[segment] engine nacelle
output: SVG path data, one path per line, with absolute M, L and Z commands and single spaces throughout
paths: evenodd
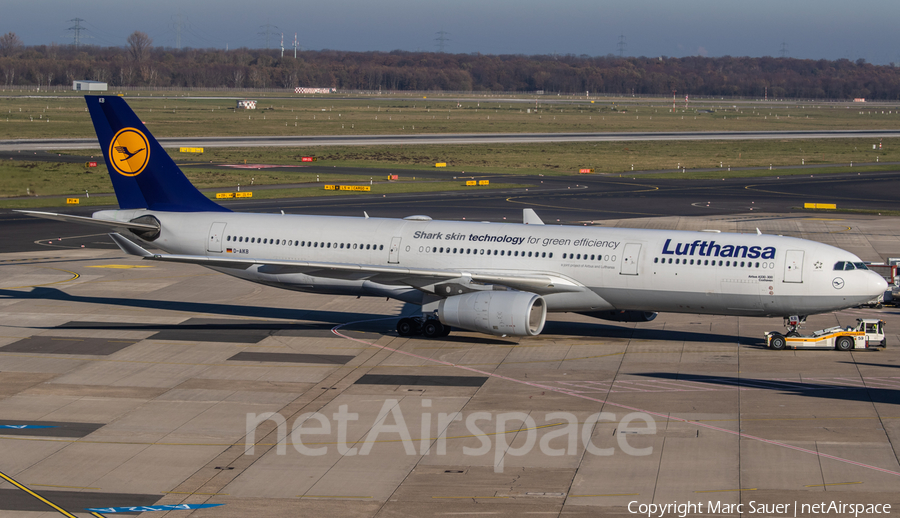
M 621 322 L 648 322 L 654 320 L 659 313 L 653 312 L 630 310 L 610 310 L 606 311 L 586 312 L 580 314 L 600 319 Z
M 537 294 L 519 291 L 480 291 L 446 298 L 439 303 L 438 317 L 443 324 L 472 331 L 495 335 L 532 336 L 540 334 L 545 324 L 547 311 L 545 301 Z

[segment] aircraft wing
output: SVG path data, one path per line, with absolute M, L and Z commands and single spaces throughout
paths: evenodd
M 118 229 L 123 229 L 154 232 L 159 231 L 159 225 L 131 222 L 125 222 L 104 220 L 88 217 L 46 212 L 23 210 L 14 210 L 16 212 L 39 218 L 84 224 L 103 227 L 107 230 Z
M 147 260 L 196 264 L 204 266 L 245 270 L 256 265 L 260 273 L 279 274 L 301 273 L 313 276 L 349 280 L 367 280 L 389 285 L 406 285 L 428 291 L 425 287 L 457 280 L 462 282 L 473 281 L 477 283 L 505 286 L 514 289 L 544 295 L 554 293 L 583 291 L 588 288 L 560 276 L 540 273 L 527 274 L 416 268 L 388 265 L 374 265 L 271 259 L 201 256 L 197 255 L 157 254 L 148 251 L 132 241 L 117 233 L 110 233 L 110 237 L 124 252 Z

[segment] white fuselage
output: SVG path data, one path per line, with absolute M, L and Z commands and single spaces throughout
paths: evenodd
M 170 253 L 267 260 L 296 260 L 368 265 L 390 265 L 495 274 L 545 274 L 585 289 L 545 295 L 548 311 L 580 311 L 628 310 L 758 316 L 809 315 L 865 303 L 884 290 L 885 282 L 877 273 L 862 269 L 834 271 L 837 262 L 862 263 L 854 254 L 825 244 L 795 238 L 769 235 L 449 221 L 235 213 L 177 213 L 140 210 L 120 210 L 95 213 L 94 218 L 124 221 L 150 214 L 161 222 L 161 233 L 152 244 Z M 245 269 L 215 268 L 221 272 L 252 281 L 289 289 L 332 294 L 387 296 L 420 304 L 422 291 L 408 285 L 323 277 L 302 273 L 268 273 L 263 265 Z

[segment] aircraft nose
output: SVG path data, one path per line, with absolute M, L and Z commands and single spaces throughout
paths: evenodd
M 888 288 L 888 284 L 886 280 L 880 275 L 874 272 L 870 272 L 868 284 L 869 290 L 873 297 L 879 296 L 885 292 Z

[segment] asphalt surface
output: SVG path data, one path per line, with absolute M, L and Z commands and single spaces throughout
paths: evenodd
M 664 140 L 763 140 L 841 138 L 858 138 L 862 137 L 883 138 L 900 137 L 900 130 L 836 130 L 832 131 L 755 131 L 733 132 L 614 132 L 592 133 L 435 134 L 413 135 L 313 135 L 241 137 L 190 137 L 156 138 L 165 147 L 280 147 L 354 145 L 450 144 L 540 143 L 563 142 L 608 142 Z M 95 138 L 76 139 L 0 140 L 0 151 L 29 151 L 67 149 L 95 149 L 99 147 Z
M 581 224 L 595 220 L 615 218 L 621 219 L 666 216 L 707 216 L 761 212 L 810 216 L 799 209 L 805 202 L 832 203 L 843 209 L 890 210 L 900 207 L 900 172 L 880 172 L 818 176 L 813 171 L 810 175 L 714 180 L 679 180 L 674 172 L 671 179 L 646 179 L 639 175 L 618 177 L 593 175 L 556 177 L 514 176 L 476 176 L 497 183 L 531 184 L 529 188 L 480 190 L 474 189 L 444 192 L 378 195 L 374 194 L 267 200 L 235 200 L 223 202 L 224 206 L 239 212 L 279 212 L 322 215 L 361 216 L 400 218 L 422 213 L 436 219 L 519 222 L 524 208 L 533 208 L 546 223 Z M 114 248 L 108 238 L 94 229 L 77 225 L 36 219 L 6 210 L 0 213 L 0 252 L 47 250 L 57 248 Z M 385 175 L 392 171 L 328 168 L 322 170 L 336 174 Z M 89 216 L 94 211 L 113 207 L 60 208 L 53 211 Z M 452 179 L 455 173 L 421 172 L 432 178 Z M 404 176 L 411 171 L 393 171 Z

